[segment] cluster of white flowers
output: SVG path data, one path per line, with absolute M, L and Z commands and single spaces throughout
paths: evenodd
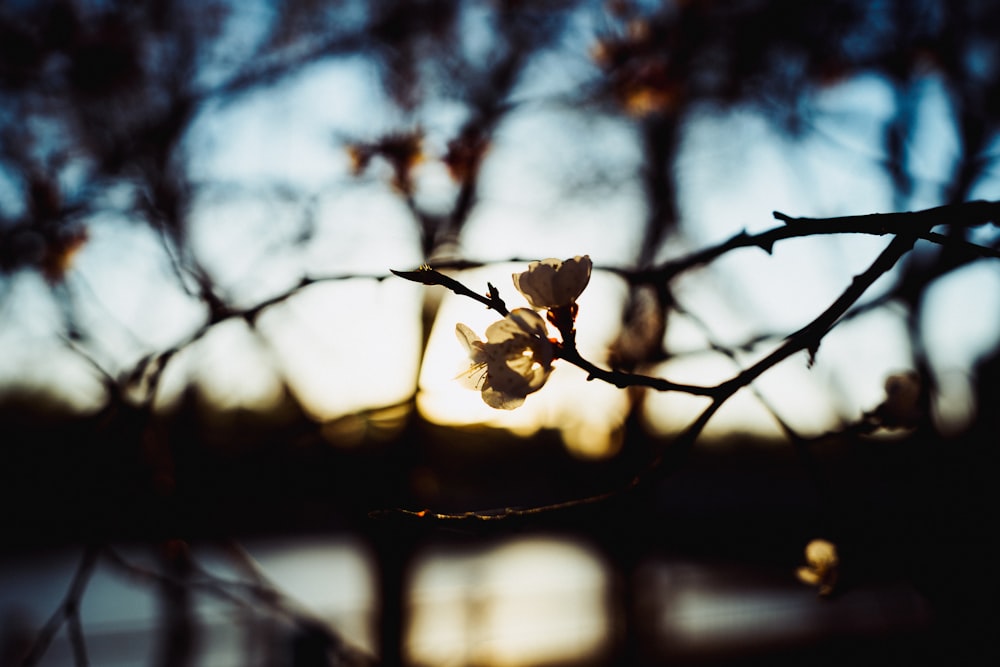
M 482 341 L 468 326 L 460 323 L 455 326 L 458 339 L 467 349 L 472 366 L 465 375 L 482 394 L 483 401 L 495 409 L 514 409 L 523 404 L 527 395 L 540 389 L 549 377 L 556 354 L 556 344 L 549 338 L 545 319 L 532 309 L 520 308 L 512 311 L 505 318 L 490 325 L 486 331 L 486 340 Z M 575 313 L 577 299 L 589 282 L 592 266 L 589 256 L 579 256 L 566 260 L 548 259 L 530 263 L 527 271 L 513 275 L 513 283 L 534 309 Z

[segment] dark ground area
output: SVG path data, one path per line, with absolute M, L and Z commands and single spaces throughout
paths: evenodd
M 554 433 L 521 440 L 487 430 L 447 430 L 411 417 L 392 438 L 371 438 L 347 448 L 330 442 L 315 425 L 296 419 L 263 420 L 251 415 L 211 421 L 189 414 L 137 431 L 117 430 L 129 422 L 119 416 L 109 430 L 107 416 L 73 419 L 39 415 L 16 405 L 3 409 L 4 441 L 0 454 L 3 541 L 8 555 L 27 554 L 36 548 L 102 542 L 295 536 L 336 532 L 354 533 L 387 551 L 409 552 L 418 545 L 445 544 L 460 548 L 536 531 L 582 537 L 625 573 L 642 559 L 658 556 L 792 573 L 800 563 L 803 545 L 818 535 L 836 542 L 841 555 L 843 591 L 887 584 L 911 586 L 933 609 L 933 626 L 893 632 L 884 636 L 840 637 L 799 646 L 773 646 L 762 655 L 718 651 L 707 655 L 671 655 L 669 659 L 694 664 L 876 664 L 928 657 L 945 664 L 994 664 L 997 584 L 989 569 L 995 559 L 996 493 L 992 430 L 975 430 L 954 441 L 914 436 L 893 439 L 841 438 L 811 444 L 805 457 L 789 444 L 753 441 L 701 442 L 684 465 L 660 481 L 594 504 L 502 521 L 433 522 L 390 512 L 372 520 L 370 511 L 396 508 L 456 512 L 547 504 L 625 487 L 654 443 L 641 436 L 630 436 L 621 455 L 612 461 L 586 462 L 569 458 Z M 643 659 L 659 663 L 656 651 Z

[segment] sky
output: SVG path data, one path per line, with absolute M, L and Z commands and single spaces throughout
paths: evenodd
M 345 142 L 400 129 L 400 118 L 381 112 L 387 101 L 370 63 L 356 56 L 317 63 L 273 86 L 203 110 L 186 137 L 188 169 L 200 188 L 191 215 L 191 246 L 231 303 L 245 307 L 281 292 L 305 276 L 356 274 L 358 279 L 317 283 L 263 314 L 258 338 L 238 319 L 224 323 L 169 362 L 157 400 L 162 409 L 172 405 L 192 381 L 223 408 L 265 409 L 279 401 L 282 373 L 309 414 L 319 422 L 406 400 L 417 390 L 417 406 L 428 420 L 448 424 L 489 423 L 527 436 L 543 427 L 560 428 L 571 452 L 598 457 L 612 453 L 628 406 L 623 393 L 559 362 L 548 384 L 516 411 L 494 411 L 454 379 L 468 363 L 453 331 L 460 321 L 481 333 L 496 317 L 468 299 L 440 293 L 441 309 L 425 333 L 419 324 L 426 288 L 387 276 L 390 269 L 413 269 L 423 261 L 410 214 L 390 185 L 387 166 L 376 161 L 363 176 L 354 175 Z M 493 282 L 510 305 L 524 305 L 509 277 L 526 266 L 506 260 L 590 255 L 597 269 L 579 304 L 580 349 L 600 363 L 614 337 L 626 294 L 624 282 L 601 268 L 628 266 L 635 254 L 643 218 L 637 126 L 632 120 L 550 103 L 543 91 L 571 90 L 593 72 L 578 58 L 558 58 L 558 51 L 535 66 L 514 94 L 519 106 L 502 123 L 483 168 L 480 200 L 461 238 L 460 255 L 492 264 L 458 276 L 474 290 Z M 799 137 L 789 138 L 760 113 L 745 107 L 695 109 L 686 121 L 676 167 L 682 234 L 665 244 L 660 257 L 679 256 L 746 231 L 775 227 L 772 211 L 818 217 L 888 211 L 894 207 L 890 185 L 881 167 L 881 131 L 895 104 L 888 83 L 876 74 L 861 74 L 825 88 L 811 100 L 810 126 Z M 718 382 L 738 371 L 732 360 L 707 350 L 712 342 L 735 345 L 761 332 L 785 335 L 819 314 L 884 247 L 887 239 L 863 236 L 824 236 L 781 242 L 770 256 L 755 248 L 737 251 L 675 282 L 676 296 L 689 314 L 671 317 L 666 335 L 673 349 L 687 352 L 648 371 L 679 382 Z M 131 368 L 144 354 L 173 345 L 201 325 L 204 312 L 173 282 L 168 258 L 150 229 L 109 211 L 87 221 L 89 236 L 65 281 L 95 337 L 88 353 L 115 374 Z M 904 317 L 892 307 L 842 325 L 824 341 L 813 368 L 798 354 L 763 376 L 755 386 L 779 416 L 806 434 L 818 434 L 856 418 L 882 401 L 884 378 L 911 365 Z M 973 416 L 969 368 L 996 344 L 1000 323 L 1000 270 L 984 260 L 954 273 L 930 290 L 924 326 L 942 393 L 935 408 L 941 429 L 955 432 Z M 95 410 L 103 401 L 99 380 L 87 363 L 67 350 L 58 335 L 59 307 L 39 275 L 23 272 L 4 278 L 0 345 L 16 353 L 0 358 L 0 384 L 46 387 L 79 411 Z M 937 205 L 958 147 L 942 82 L 929 75 L 923 85 L 917 136 L 908 153 L 918 180 L 914 208 Z M 461 109 L 443 97 L 421 110 L 425 158 L 415 169 L 416 197 L 426 207 L 445 206 L 458 192 L 439 157 L 463 117 Z M 778 432 L 776 422 L 756 396 L 744 390 L 712 420 L 709 432 Z M 696 416 L 700 401 L 678 393 L 647 396 L 644 416 L 656 432 L 679 431 Z M 975 198 L 1000 199 L 1000 177 L 978 184 Z M 248 13 L 232 29 L 252 42 L 256 25 Z M 745 366 L 771 349 L 760 345 L 738 361 Z

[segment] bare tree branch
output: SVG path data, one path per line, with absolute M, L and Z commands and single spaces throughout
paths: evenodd
M 669 474 L 684 461 L 707 424 L 715 414 L 733 395 L 780 362 L 801 351 L 807 351 L 813 359 L 824 337 L 873 284 L 914 247 L 915 241 L 944 219 L 970 225 L 976 225 L 995 220 L 999 207 L 994 203 L 977 202 L 956 212 L 952 206 L 909 214 L 889 214 L 818 220 L 792 219 L 778 213 L 779 218 L 789 221 L 788 229 L 809 228 L 806 233 L 841 233 L 846 228 L 881 234 L 894 233 L 895 237 L 864 272 L 857 275 L 836 300 L 809 323 L 786 338 L 784 343 L 762 359 L 725 381 L 713 386 L 683 385 L 666 380 L 616 371 L 605 371 L 583 358 L 575 347 L 575 334 L 571 321 L 559 323 L 563 341 L 558 347 L 559 357 L 587 371 L 590 379 L 597 378 L 620 387 L 639 386 L 711 397 L 711 402 L 666 451 L 659 454 L 625 487 L 597 495 L 532 508 L 509 508 L 453 514 L 439 513 L 426 510 L 391 510 L 372 513 L 375 518 L 398 514 L 405 517 L 450 522 L 484 522 L 564 510 L 604 501 Z M 444 286 L 458 294 L 472 298 L 504 315 L 507 309 L 494 303 L 495 289 L 491 284 L 491 297 L 485 297 L 472 291 L 456 280 L 428 267 L 413 272 L 392 272 L 400 277 L 423 284 Z M 797 444 L 802 442 L 791 429 L 785 428 Z M 786 237 L 776 233 L 784 228 L 776 228 L 772 242 Z M 722 253 L 741 246 L 737 244 L 716 251 Z

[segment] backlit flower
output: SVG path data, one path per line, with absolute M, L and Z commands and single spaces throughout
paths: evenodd
M 796 574 L 801 581 L 810 585 L 818 586 L 820 596 L 828 596 L 833 592 L 837 581 L 839 561 L 835 545 L 823 539 L 813 539 L 807 546 L 805 550 L 807 566 L 798 568 Z
M 492 324 L 486 329 L 486 342 L 482 341 L 468 326 L 460 323 L 456 325 L 457 337 L 467 349 L 472 365 L 464 375 L 471 383 L 473 387 L 481 390 L 483 401 L 495 409 L 513 409 L 522 405 L 527 395 L 541 388 L 551 372 L 555 351 L 553 343 L 548 339 L 545 320 L 532 310 L 523 308 L 514 310 L 503 319 Z
M 552 258 L 530 263 L 527 271 L 513 275 L 514 285 L 527 299 L 534 309 L 550 309 L 571 306 L 589 283 L 592 267 L 591 259 L 585 255 L 562 261 Z

